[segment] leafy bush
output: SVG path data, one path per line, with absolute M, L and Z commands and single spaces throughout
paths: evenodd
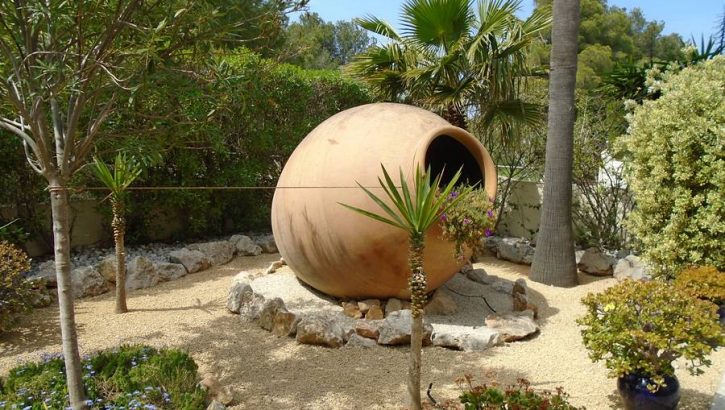
M 716 304 L 721 304 L 725 303 L 725 273 L 712 266 L 696 267 L 686 268 L 678 274 L 675 281 L 675 285 L 699 298 L 708 300 Z
M 134 345 L 95 354 L 83 360 L 83 380 L 87 397 L 87 405 L 92 409 L 148 409 L 191 410 L 204 409 L 207 403 L 206 394 L 198 384 L 197 366 L 187 353 L 174 349 L 157 350 L 146 346 Z M 12 369 L 5 380 L 0 380 L 0 408 L 61 409 L 68 407 L 68 397 L 65 376 L 64 360 L 58 355 L 46 355 L 40 363 L 30 363 Z
M 484 189 L 471 187 L 461 187 L 456 191 L 452 192 L 446 200 L 450 202 L 461 194 L 465 195 L 464 199 L 456 202 L 440 217 L 444 237 L 455 242 L 455 256 L 462 259 L 464 246 L 473 249 L 480 245 L 481 238 L 492 235 L 496 219 L 493 209 L 493 204 Z
M 645 282 L 626 280 L 598 294 L 589 294 L 581 301 L 587 308 L 587 314 L 576 321 L 583 327 L 581 332 L 585 346 L 589 349 L 592 361 L 604 360 L 611 377 L 621 377 L 628 374 L 640 374 L 650 377 L 655 384 L 647 387 L 654 391 L 664 384 L 664 376 L 674 376 L 673 361 L 681 357 L 685 359 L 688 370 L 694 375 L 702 373 L 701 367 L 710 365 L 707 355 L 717 346 L 722 345 L 725 341 L 722 330 L 717 320 L 717 305 L 698 299 L 679 289 L 659 280 Z
M 105 136 L 96 153 L 100 160 L 110 163 L 118 150 L 137 157 L 150 153 L 162 153 L 163 163 L 149 168 L 134 184 L 139 187 L 205 186 L 210 187 L 255 186 L 274 186 L 287 158 L 302 139 L 322 121 L 342 110 L 371 102 L 371 96 L 364 87 L 334 71 L 306 70 L 264 59 L 251 52 L 240 49 L 219 58 L 210 69 L 200 69 L 200 77 L 151 73 L 149 81 L 130 95 L 118 99 L 129 103 L 119 106 L 108 119 L 104 129 Z M 273 190 L 165 190 L 161 191 L 132 191 L 128 209 L 128 243 L 219 235 L 230 231 L 268 230 Z M 5 147 L 0 130 L 0 170 L 6 171 L 3 153 L 19 160 L 7 163 L 7 170 L 26 170 L 27 178 L 16 177 L 4 192 L 0 192 L 0 203 L 14 203 L 13 198 L 25 192 L 39 192 L 25 203 L 47 202 L 47 192 L 43 192 L 40 180 L 23 162 L 22 145 L 17 141 Z M 75 186 L 99 186 L 92 173 L 88 172 L 74 180 Z M 107 190 L 76 195 L 74 199 L 105 198 Z M 109 224 L 112 217 L 109 211 L 105 210 Z M 29 178 L 30 183 L 18 183 Z
M 457 381 L 463 392 L 459 399 L 465 410 L 486 410 L 517 409 L 526 410 L 530 409 L 545 410 L 570 410 L 585 409 L 575 407 L 568 402 L 568 395 L 560 387 L 553 392 L 544 390 L 538 391 L 533 389 L 528 381 L 524 379 L 519 379 L 518 384 L 509 386 L 502 389 L 496 386 L 480 385 L 474 385 L 471 375 L 467 375 Z M 450 410 L 460 408 L 460 406 L 450 401 L 436 407 Z
M 722 272 L 725 268 L 725 198 L 725 97 L 722 92 L 722 85 L 725 81 L 725 55 L 686 69 L 677 73 L 665 74 L 662 82 L 658 84 L 662 94 L 660 98 L 637 105 L 630 116 L 628 133 L 620 139 L 626 156 L 626 177 L 637 204 L 626 225 L 641 243 L 643 257 L 652 264 L 656 274 L 671 277 L 685 266 L 696 265 L 713 265 Z
M 24 252 L 8 242 L 0 241 L 0 332 L 8 330 L 15 321 L 19 313 L 29 310 L 32 306 L 32 302 L 35 294 L 32 283 L 25 279 L 24 275 L 30 268 L 30 260 Z

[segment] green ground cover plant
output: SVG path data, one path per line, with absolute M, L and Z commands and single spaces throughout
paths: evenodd
M 177 349 L 158 349 L 140 345 L 126 345 L 116 349 L 100 352 L 87 357 L 82 361 L 83 379 L 86 395 L 86 404 L 89 409 L 117 410 L 202 410 L 207 404 L 206 392 L 198 385 L 197 365 L 187 353 Z M 44 355 L 42 362 L 28 363 L 12 369 L 7 377 L 0 380 L 0 409 L 27 409 L 31 410 L 62 409 L 68 407 L 68 399 L 63 358 L 59 355 Z

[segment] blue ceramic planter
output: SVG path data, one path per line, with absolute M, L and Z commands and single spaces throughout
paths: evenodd
M 644 376 L 635 374 L 631 374 L 618 379 L 617 386 L 626 410 L 671 410 L 676 409 L 680 398 L 680 390 L 678 380 L 674 377 L 665 377 L 666 387 L 662 387 L 655 393 L 650 392 L 647 388 L 647 384 L 651 383 L 650 379 Z

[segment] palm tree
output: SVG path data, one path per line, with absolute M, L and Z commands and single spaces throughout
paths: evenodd
M 469 190 L 464 190 L 451 201 L 447 200 L 461 174 L 460 169 L 444 188 L 440 190 L 441 175 L 438 175 L 431 184 L 431 171 L 423 172 L 417 167 L 414 177 L 412 189 L 408 186 L 401 170 L 400 174 L 399 187 L 394 183 L 384 166 L 381 166 L 385 181 L 377 178 L 387 198 L 394 206 L 389 206 L 386 202 L 361 185 L 358 184 L 373 201 L 384 211 L 382 215 L 344 204 L 340 204 L 375 220 L 394 226 L 407 232 L 409 236 L 409 266 L 411 273 L 409 279 L 409 287 L 411 294 L 411 312 L 413 320 L 411 327 L 411 350 L 409 368 L 408 390 L 412 407 L 417 410 L 421 409 L 420 375 L 423 321 L 423 308 L 426 301 L 427 281 L 423 266 L 424 237 L 428 229 L 438 221 L 442 214 L 468 194 Z
M 551 23 L 547 8 L 539 8 L 524 22 L 514 15 L 520 6 L 521 0 L 480 0 L 475 7 L 470 0 L 409 0 L 404 4 L 401 16 L 403 30 L 400 34 L 387 22 L 372 16 L 355 20 L 360 26 L 390 40 L 388 44 L 375 46 L 356 56 L 347 69 L 349 73 L 364 80 L 386 100 L 408 103 L 421 106 L 438 113 L 454 125 L 465 128 L 467 113 L 477 113 L 492 121 L 503 117 L 529 121 L 540 118 L 530 105 L 517 99 L 523 78 L 531 73 L 526 63 L 526 50 Z
M 548 133 L 546 151 L 543 200 L 542 204 L 540 226 L 535 254 L 531 269 L 530 278 L 535 281 L 556 286 L 575 286 L 578 282 L 575 259 L 572 220 L 572 177 L 573 155 L 573 132 L 575 117 L 575 104 L 574 97 L 577 63 L 579 15 L 579 0 L 555 0 L 553 4 L 553 19 L 549 97 Z
M 116 278 L 116 300 L 115 313 L 124 313 L 128 311 L 126 300 L 125 279 L 126 275 L 125 256 L 125 246 L 124 241 L 126 229 L 125 213 L 127 194 L 127 189 L 140 175 L 142 171 L 142 163 L 122 153 L 118 153 L 115 159 L 112 171 L 104 162 L 94 157 L 94 171 L 99 180 L 111 190 L 109 197 L 111 202 L 113 215 L 112 226 L 115 244 L 115 254 L 117 263 Z

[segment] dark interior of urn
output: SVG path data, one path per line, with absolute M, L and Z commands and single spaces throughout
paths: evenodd
M 482 185 L 484 176 L 480 167 L 475 158 L 465 146 L 454 138 L 446 135 L 442 135 L 435 138 L 431 143 L 426 153 L 425 164 L 427 169 L 429 166 L 433 175 L 437 175 L 442 174 L 441 186 L 445 186 L 453 177 L 458 170 L 462 167 L 461 176 L 457 185 L 465 184 L 471 186 L 475 184 Z

